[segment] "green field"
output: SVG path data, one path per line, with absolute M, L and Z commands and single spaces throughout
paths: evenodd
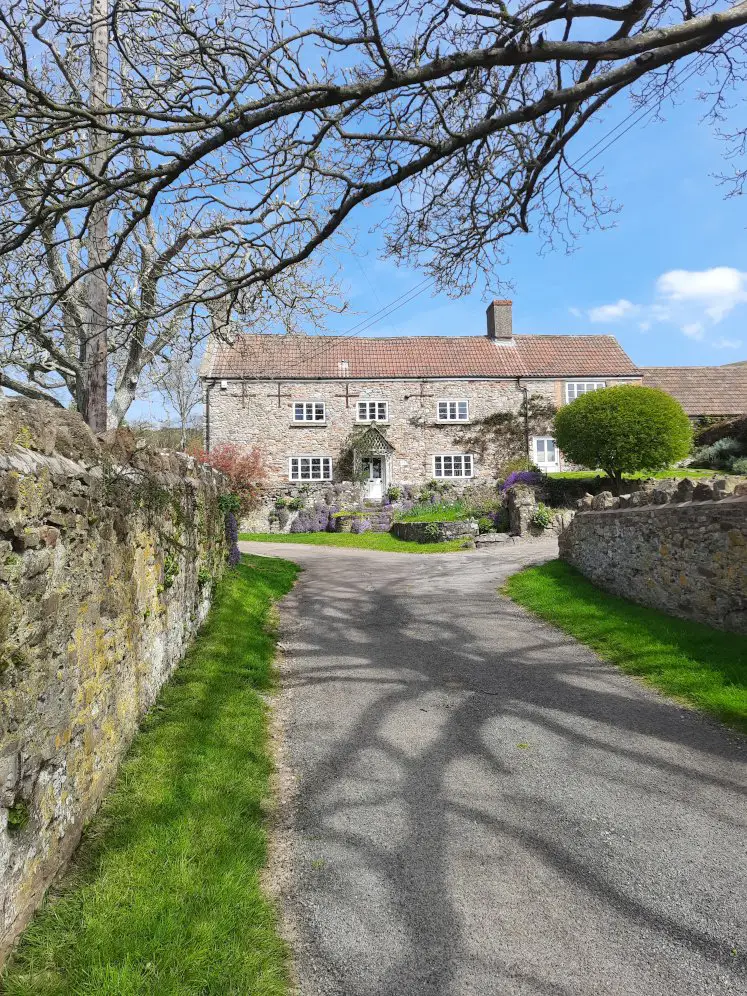
M 509 578 L 502 591 L 530 611 L 563 630 L 590 647 L 601 657 L 642 678 L 652 686 L 681 701 L 699 708 L 747 733 L 747 637 L 720 631 L 701 624 L 670 616 L 601 591 L 567 563 L 557 560 L 541 566 L 527 569 Z
M 247 557 L 225 577 L 206 625 L 145 720 L 100 811 L 89 827 L 59 893 L 47 901 L 30 924 L 0 983 L 0 991 L 10 996 L 239 996 L 285 996 L 289 990 L 288 956 L 277 931 L 275 915 L 259 884 L 266 857 L 265 817 L 272 763 L 267 751 L 266 706 L 261 695 L 271 689 L 275 641 L 270 625 L 272 604 L 292 587 L 298 568 L 285 560 Z

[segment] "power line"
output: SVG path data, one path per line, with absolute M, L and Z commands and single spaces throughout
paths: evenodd
M 635 108 L 611 129 L 603 135 L 574 162 L 565 167 L 565 173 L 571 173 L 577 169 L 585 168 L 655 110 L 660 100 L 653 94 L 642 106 Z M 435 284 L 435 278 L 426 278 L 414 287 L 375 312 L 344 333 L 333 337 L 335 342 L 322 345 L 311 354 L 315 356 L 335 346 L 340 340 L 357 337 L 361 332 L 367 331 L 419 296 Z M 699 70 L 700 56 L 692 69 L 687 73 L 685 66 L 674 78 L 673 83 L 679 86 L 684 85 Z M 562 185 L 562 178 L 560 174 L 554 180 L 555 187 L 546 188 L 544 193 L 552 193 Z

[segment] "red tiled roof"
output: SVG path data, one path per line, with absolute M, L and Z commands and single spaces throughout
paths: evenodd
M 662 389 L 677 399 L 690 416 L 706 415 L 721 416 L 747 414 L 747 366 L 734 364 L 727 366 L 699 367 L 641 367 L 645 385 Z
M 342 336 L 301 336 L 245 334 L 230 344 L 216 341 L 210 343 L 201 368 L 201 376 L 216 379 L 291 379 L 432 377 L 517 377 L 636 376 L 639 371 L 612 336 L 518 335 L 507 341 L 492 340 L 485 336 L 426 336 L 383 338 L 357 338 Z

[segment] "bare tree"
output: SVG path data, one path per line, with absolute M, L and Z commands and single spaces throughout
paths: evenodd
M 90 35 L 90 18 L 81 0 L 17 0 L 0 15 L 5 32 L 0 67 L 0 156 L 10 160 L 19 175 L 33 178 L 24 197 L 1 195 L 0 248 L 8 255 L 49 239 L 54 249 L 92 237 L 101 204 L 108 208 L 107 257 L 87 256 L 46 304 L 49 309 L 91 272 L 109 272 L 150 218 L 219 214 L 231 220 L 221 243 L 230 261 L 221 282 L 202 289 L 202 300 L 223 296 L 257 316 L 279 280 L 292 287 L 298 267 L 336 243 L 354 210 L 377 196 L 390 198 L 382 227 L 386 253 L 423 267 L 440 286 L 465 292 L 481 274 L 489 282 L 507 236 L 538 226 L 549 240 L 573 238 L 576 229 L 602 220 L 609 205 L 598 196 L 595 175 L 573 166 L 568 151 L 573 139 L 619 94 L 627 90 L 636 102 L 657 103 L 679 88 L 687 74 L 699 72 L 717 118 L 731 90 L 743 89 L 747 1 L 670 0 L 599 3 L 573 0 L 243 0 L 187 7 L 178 0 L 114 2 L 108 14 L 108 98 L 104 106 L 89 98 L 79 47 Z M 160 312 L 177 313 L 181 304 L 176 299 Z
M 110 228 L 121 233 L 122 217 L 138 200 L 137 193 L 95 202 L 79 224 L 74 215 L 61 214 L 58 223 L 47 219 L 20 245 L 0 258 L 0 385 L 24 395 L 58 404 L 73 403 L 97 432 L 122 422 L 136 395 L 142 377 L 159 358 L 189 354 L 209 332 L 229 335 L 226 309 L 210 306 L 232 286 L 232 275 L 242 268 L 243 253 L 236 229 L 243 221 L 213 198 L 209 204 L 180 201 L 152 209 L 113 249 Z M 64 180 L 71 188 L 87 179 L 104 183 L 109 166 L 105 133 L 81 124 L 54 137 L 46 148 L 38 138 L 35 121 L 11 114 L 0 125 L 0 201 L 4 208 L 29 217 L 40 211 L 56 181 L 56 156 L 65 148 L 77 163 Z M 68 18 L 60 34 L 68 41 L 60 48 L 56 37 L 39 72 L 51 92 L 73 87 L 81 104 L 95 112 L 107 105 L 112 24 L 107 0 L 90 0 L 90 10 Z M 335 280 L 305 260 L 296 269 L 263 285 L 261 296 L 253 298 L 252 326 L 258 331 L 279 325 L 295 331 L 309 324 L 323 327 L 327 312 L 343 310 Z M 133 170 L 147 169 L 153 152 L 144 138 L 132 140 L 122 154 Z M 121 71 L 115 81 L 121 98 L 136 103 L 141 94 Z M 33 7 L 35 14 L 61 17 L 72 9 Z M 242 303 L 234 294 L 234 306 L 241 309 Z
M 172 356 L 165 357 L 150 371 L 150 378 L 153 390 L 160 398 L 169 412 L 175 416 L 179 431 L 179 449 L 186 450 L 188 429 L 194 428 L 196 414 L 202 403 L 202 386 L 191 358 L 183 353 L 178 353 Z

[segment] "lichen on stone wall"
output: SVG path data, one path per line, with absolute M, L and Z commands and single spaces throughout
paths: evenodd
M 95 810 L 144 714 L 175 667 L 207 612 L 214 584 L 224 570 L 225 554 L 219 476 L 184 455 L 146 450 L 126 431 L 95 438 L 78 416 L 42 403 L 17 400 L 0 408 L 0 891 L 0 959 L 77 843 L 82 828 Z

